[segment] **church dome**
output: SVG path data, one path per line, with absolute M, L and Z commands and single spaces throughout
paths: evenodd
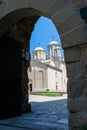
M 60 44 L 56 41 L 52 41 L 48 44 L 50 45 L 55 44 Z
M 36 51 L 40 50 L 43 51 L 45 50 L 41 47 L 37 47 L 33 50 Z
M 46 53 L 44 49 L 41 47 L 39 46 L 35 48 L 33 52 L 33 56 L 34 60 L 40 60 L 38 61 L 46 60 Z

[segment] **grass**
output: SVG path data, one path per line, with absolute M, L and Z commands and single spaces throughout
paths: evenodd
M 62 93 L 58 92 L 31 92 L 30 94 L 34 95 L 47 96 L 62 96 Z

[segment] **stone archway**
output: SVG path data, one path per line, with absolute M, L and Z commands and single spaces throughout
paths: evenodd
M 39 17 L 40 16 L 35 14 L 34 15 L 34 11 L 31 10 L 33 9 L 22 9 L 22 11 L 20 10 L 15 11 L 7 15 L 3 18 L 0 20 L 1 24 L 7 20 L 9 21 L 7 27 L 5 24 L 4 29 L 2 25 L 2 27 L 0 35 L 0 39 L 7 37 L 9 39 L 14 39 L 14 40 L 10 42 L 12 44 L 13 42 L 15 46 L 17 41 L 17 43 L 20 43 L 20 58 L 21 58 L 20 62 L 18 61 L 14 61 L 19 64 L 20 64 L 21 67 L 19 69 L 21 74 L 20 75 L 22 75 L 17 77 L 20 77 L 20 86 L 16 83 L 19 88 L 20 92 L 20 94 L 15 90 L 16 91 L 14 96 L 13 99 L 17 100 L 16 99 L 17 95 L 18 96 L 20 100 L 19 102 L 20 106 L 18 108 L 20 114 L 26 112 L 31 111 L 30 103 L 29 105 L 28 102 L 28 86 L 27 88 L 28 82 L 28 77 L 27 70 L 30 64 L 30 60 L 29 49 L 30 49 L 29 44 L 29 40 L 31 35 L 32 29 L 33 31 L 34 24 Z M 2 102 L 2 106 L 4 109 L 1 109 L 4 111 L 1 111 L 0 118 L 8 118 L 9 116 L 9 111 L 6 116 L 4 113 L 5 109 L 8 109 L 11 108 L 13 114 L 10 116 L 15 116 L 17 115 L 12 106 L 10 103 L 12 100 L 12 98 L 11 97 L 11 101 L 8 98 L 8 101 L 7 101 L 9 105 L 6 105 L 4 99 L 7 97 L 3 94 L 4 92 L 2 88 L 6 89 L 6 88 L 10 89 L 10 91 L 6 92 L 8 93 L 7 95 L 11 96 L 12 91 L 9 86 L 11 86 L 11 76 L 10 75 L 9 81 L 9 85 L 2 84 L 1 93 L 2 93 L 0 98 L 3 103 Z M 26 11 L 30 11 L 31 13 L 31 15 L 28 14 L 28 17 L 23 15 L 17 19 L 15 16 L 22 13 L 23 12 L 28 12 Z M 4 52 L 4 48 L 9 48 L 9 46 L 7 46 L 3 48 L 2 52 Z M 14 20 L 12 21 L 11 17 L 15 17 L 16 20 Z M 19 74 L 18 69 L 14 71 L 19 75 Z M 9 42 L 10 41 L 5 41 L 5 43 L 7 42 L 6 46 L 7 45 L 9 45 Z M 13 61 L 10 59 L 12 61 L 8 62 L 8 66 L 10 66 L 10 63 Z M 3 59 L 3 55 L 5 54 L 1 54 L 1 59 Z M 11 73 L 10 71 L 8 74 L 8 78 Z M 16 51 L 15 49 L 14 55 L 16 55 Z M 16 108 L 14 106 L 15 110 L 17 107 L 17 105 L 16 103 Z M 16 57 L 18 60 L 18 55 Z M 14 78 L 15 80 L 16 76 L 16 74 Z M 3 71 L 2 71 L 3 74 L 5 72 Z M 15 83 L 13 82 L 12 82 L 13 85 Z M 1 78 L 2 80 L 2 76 L 1 74 Z M 2 68 L 3 64 L 1 67 L 0 68 Z M 10 106 L 9 107 L 9 108 L 6 107 Z M 4 68 L 2 69 L 4 70 Z M 2 40 L 1 41 L 2 43 Z M 6 54 L 6 51 L 5 52 Z M 13 67 L 14 69 L 14 66 Z M 13 74 L 14 76 L 14 73 Z
M 73 130 L 83 128 L 86 126 L 87 122 L 87 110 L 86 99 L 87 97 L 85 93 L 84 95 L 84 91 L 79 91 L 79 94 L 78 91 L 79 89 L 84 87 L 85 85 L 86 87 L 86 82 L 83 83 L 84 77 L 83 75 L 82 77 L 83 72 L 84 64 L 81 62 L 83 58 L 84 48 L 86 52 L 87 50 L 87 46 L 86 31 L 87 33 L 86 25 L 82 19 L 81 18 L 79 9 L 80 9 L 87 6 L 87 4 L 86 0 L 79 0 L 81 1 L 73 0 L 45 0 L 41 2 L 40 0 L 34 0 L 36 1 L 30 0 L 12 0 L 8 0 L 1 3 L 0 4 L 0 36 L 2 36 L 2 34 L 8 30 L 8 26 L 6 25 L 10 25 L 16 23 L 25 16 L 26 17 L 31 16 L 33 15 L 35 19 L 36 20 L 38 19 L 34 16 L 37 16 L 44 15 L 50 18 L 54 23 L 59 31 L 60 37 L 61 37 L 62 45 L 64 49 L 65 53 L 65 58 L 67 65 L 68 83 L 68 99 L 69 119 L 69 126 L 70 130 Z M 3 19 L 5 15 L 9 14 L 10 13 L 12 14 L 5 19 Z M 19 13 L 18 12 L 20 9 L 23 9 L 23 11 Z M 33 26 L 35 22 L 34 20 L 30 20 L 33 21 Z M 27 9 L 31 9 L 32 11 L 27 10 Z M 34 11 L 35 12 L 31 13 L 33 11 L 32 9 L 34 9 Z M 78 104 L 78 106 L 75 106 L 75 104 Z M 17 13 L 14 13 L 16 10 L 17 12 Z M 80 80 L 81 84 L 79 84 L 79 82 Z M 23 39 L 19 38 L 20 39 L 23 41 Z M 86 17 L 87 15 L 85 15 L 85 19 Z M 33 30 L 32 28 L 30 32 Z M 86 90 L 85 87 L 84 90 Z M 26 16 L 24 15 L 27 14 Z M 85 21 L 86 23 L 86 18 Z M 79 101 L 79 105 L 78 103 Z

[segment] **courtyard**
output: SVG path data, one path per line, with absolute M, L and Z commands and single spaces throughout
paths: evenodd
M 62 96 L 58 97 L 39 96 L 37 95 L 29 95 L 29 101 L 31 105 L 32 109 L 32 112 L 24 114 L 21 116 L 13 118 L 6 119 L 4 120 L 0 120 L 0 130 L 28 130 L 26 129 L 31 130 L 68 130 L 68 118 L 67 101 L 67 95 Z

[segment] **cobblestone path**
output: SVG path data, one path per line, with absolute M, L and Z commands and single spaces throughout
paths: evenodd
M 13 118 L 2 120 L 0 120 L 0 130 L 68 130 L 68 117 L 67 102 L 67 98 L 66 96 L 60 97 L 54 97 L 40 96 L 30 95 L 29 98 L 30 103 L 32 108 L 32 112 L 30 113 L 24 114 L 21 116 Z

